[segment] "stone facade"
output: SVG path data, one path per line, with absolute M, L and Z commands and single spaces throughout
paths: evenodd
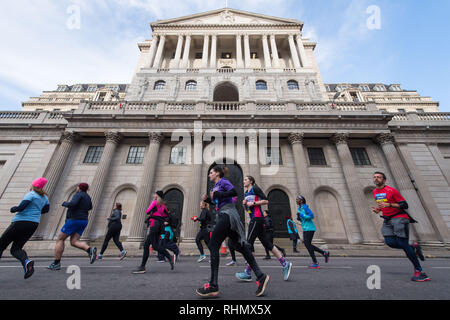
M 378 245 L 382 242 L 380 231 L 381 219 L 370 212 L 373 171 L 381 170 L 388 175 L 388 184 L 399 189 L 411 205 L 411 213 L 420 223 L 414 226 L 412 237 L 426 245 L 443 246 L 449 244 L 450 212 L 450 114 L 440 113 L 435 104 L 432 110 L 383 113 L 377 101 L 333 98 L 323 82 L 313 52 L 316 45 L 301 37 L 303 23 L 295 20 L 277 18 L 229 9 L 225 9 L 153 23 L 153 39 L 139 45 L 141 54 L 135 75 L 125 94 L 117 98 L 100 101 L 93 96 L 81 99 L 73 112 L 53 111 L 51 103 L 38 111 L 7 112 L 0 112 L 0 232 L 10 223 L 9 208 L 19 202 L 33 179 L 43 175 L 50 179 L 47 187 L 51 200 L 51 211 L 44 217 L 34 238 L 42 243 L 54 240 L 64 221 L 65 210 L 59 205 L 72 196 L 78 183 L 89 182 L 94 205 L 85 239 L 94 240 L 102 238 L 106 230 L 106 220 L 115 201 L 123 203 L 125 219 L 122 235 L 128 246 L 139 246 L 145 234 L 144 216 L 153 192 L 160 189 L 176 196 L 175 206 L 182 221 L 180 237 L 183 246 L 192 246 L 198 226 L 189 219 L 198 213 L 199 200 L 207 188 L 207 171 L 214 162 L 227 158 L 244 175 L 253 175 L 267 195 L 282 194 L 286 197 L 273 198 L 271 211 L 283 210 L 274 220 L 283 222 L 283 216 L 295 216 L 295 195 L 304 194 L 317 216 L 318 240 L 327 243 Z M 238 157 L 239 145 L 234 146 L 234 157 L 228 153 L 201 163 L 196 161 L 212 144 L 209 129 L 233 130 L 238 140 L 244 141 L 243 158 Z M 266 154 L 264 149 L 255 163 L 250 158 L 262 148 L 263 134 L 261 128 L 279 136 L 281 163 L 275 174 L 268 174 L 272 166 L 264 164 Z M 179 139 L 171 140 L 181 128 L 190 140 L 180 152 Z

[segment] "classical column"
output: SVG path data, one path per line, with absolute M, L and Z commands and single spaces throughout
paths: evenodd
M 161 67 L 163 53 L 166 39 L 165 35 L 161 35 L 155 59 L 153 66 L 153 68 L 158 69 Z
M 147 64 L 149 68 L 152 68 L 154 59 L 155 57 L 158 41 L 159 36 L 158 35 L 154 35 L 152 41 L 149 54 L 149 58 Z
M 409 204 L 411 215 L 420 223 L 412 225 L 421 241 L 438 241 L 436 234 L 418 194 L 413 185 L 409 174 L 403 163 L 395 145 L 395 137 L 390 133 L 385 133 L 377 136 L 376 139 L 381 146 L 387 160 L 389 167 L 399 191 Z
M 250 35 L 246 34 L 244 36 L 244 41 L 245 59 L 245 68 L 251 68 L 251 62 L 250 49 L 249 36 Z
M 84 234 L 84 239 L 89 240 L 90 238 L 90 232 L 95 221 L 95 219 L 98 214 L 98 210 L 100 205 L 100 201 L 103 197 L 103 191 L 105 182 L 108 175 L 111 163 L 114 157 L 114 154 L 119 143 L 122 137 L 121 133 L 114 131 L 105 132 L 106 139 L 106 143 L 102 154 L 101 159 L 96 171 L 89 190 L 88 192 L 91 197 L 92 201 L 93 207 L 89 215 L 89 223 Z
M 288 37 L 292 59 L 293 59 L 294 67 L 297 69 L 301 67 L 299 58 L 296 46 L 295 45 L 294 37 L 291 33 Z
M 187 34 L 186 39 L 184 51 L 183 58 L 181 65 L 181 69 L 187 69 L 188 67 L 190 51 L 191 40 L 191 36 Z
M 236 37 L 236 48 L 237 64 L 237 68 L 240 69 L 244 68 L 243 56 L 242 55 L 242 36 L 239 34 L 237 34 Z
M 309 62 L 307 58 L 306 53 L 302 40 L 301 35 L 297 35 L 296 37 L 298 49 L 301 61 L 302 67 L 305 68 L 310 67 Z
M 174 68 L 177 69 L 180 67 L 180 61 L 183 45 L 184 40 L 184 36 L 183 35 L 179 35 L 177 44 L 176 51 L 174 59 Z
M 348 145 L 348 141 L 349 137 L 348 133 L 338 133 L 333 136 L 332 140 L 336 145 L 343 172 L 353 205 L 362 235 L 365 244 L 379 243 L 378 236 L 378 230 L 376 230 L 370 215 L 372 214 L 371 209 L 363 190 L 363 187 L 360 181 L 359 175 L 355 167 Z
M 159 153 L 160 146 L 164 136 L 155 132 L 150 132 L 149 135 L 150 143 L 144 162 L 144 169 L 137 195 L 137 199 L 132 221 L 130 232 L 128 239 L 130 241 L 142 241 L 144 237 L 144 226 L 147 207 L 150 205 L 153 190 L 152 190 L 155 171 Z
M 272 34 L 270 37 L 271 45 L 272 52 L 273 64 L 272 64 L 274 68 L 280 68 L 281 64 L 280 63 L 276 41 L 275 35 Z
M 217 65 L 217 35 L 212 35 L 211 51 L 210 66 L 212 69 L 216 69 Z
M 209 51 L 208 53 L 209 47 L 209 35 L 205 35 L 204 38 L 203 52 L 202 57 L 202 68 L 204 69 L 208 68 L 208 57 Z
M 267 68 L 268 69 L 272 67 L 270 56 L 269 44 L 268 43 L 268 38 L 267 34 L 264 34 L 262 37 L 262 42 L 264 54 L 265 64 L 265 68 Z

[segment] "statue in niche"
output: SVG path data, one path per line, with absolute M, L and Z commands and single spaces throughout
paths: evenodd
M 138 93 L 139 101 L 142 101 L 147 90 L 149 86 L 149 82 L 148 79 L 144 78 L 139 81 L 139 89 Z
M 283 81 L 279 78 L 277 77 L 273 83 L 273 86 L 276 93 L 278 99 L 281 99 L 283 96 Z
M 170 97 L 174 99 L 175 100 L 177 98 L 180 85 L 179 77 L 177 76 L 171 80 L 171 84 L 170 86 L 171 90 L 170 93 Z
M 313 100 L 316 98 L 315 85 L 315 81 L 310 79 L 308 79 L 305 81 L 305 85 L 308 93 L 312 101 Z
M 249 78 L 248 76 L 244 76 L 243 78 L 242 76 L 242 82 L 243 94 L 244 98 L 250 98 L 250 85 Z

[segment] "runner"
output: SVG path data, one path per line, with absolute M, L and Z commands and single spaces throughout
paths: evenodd
M 300 239 L 300 237 L 298 233 L 298 231 L 295 224 L 291 218 L 289 217 L 285 217 L 287 225 L 287 227 L 290 239 L 293 243 L 293 252 L 295 253 L 299 253 L 299 251 L 297 249 L 297 245 Z
M 164 247 L 160 247 L 160 239 L 161 235 L 164 231 L 164 223 L 169 221 L 169 213 L 166 206 L 164 202 L 164 191 L 157 191 L 154 195 L 154 200 L 151 204 L 147 211 L 147 213 L 149 216 L 147 220 L 149 224 L 149 228 L 148 235 L 144 244 L 144 250 L 141 265 L 131 273 L 136 274 L 143 274 L 147 272 L 145 267 L 149 257 L 150 244 L 154 250 L 163 253 L 164 257 L 165 257 L 170 261 L 171 270 L 174 270 L 174 264 L 176 259 L 175 255 L 171 256 Z
M 217 215 L 217 221 L 209 245 L 211 256 L 211 277 L 210 282 L 196 290 L 197 294 L 203 297 L 216 297 L 219 293 L 218 278 L 220 258 L 219 251 L 222 243 L 227 236 L 231 239 L 233 247 L 239 252 L 243 254 L 247 262 L 249 263 L 257 278 L 257 287 L 256 296 L 263 296 L 270 278 L 269 275 L 262 273 L 246 241 L 244 227 L 232 198 L 238 195 L 232 184 L 223 177 L 229 173 L 227 168 L 222 169 L 219 165 L 210 170 L 209 175 L 210 181 L 216 184 L 210 193 L 210 197 L 204 195 L 203 200 L 216 205 Z
M 250 220 L 247 238 L 248 243 L 250 244 L 253 252 L 254 252 L 254 243 L 257 237 L 260 240 L 266 250 L 272 251 L 279 261 L 283 270 L 283 277 L 286 282 L 289 278 L 292 267 L 292 263 L 286 261 L 279 249 L 270 242 L 265 232 L 264 223 L 264 218 L 261 206 L 269 203 L 263 191 L 257 186 L 254 178 L 248 175 L 244 180 L 244 188 L 246 188 L 244 204 L 250 216 Z M 236 273 L 237 278 L 243 281 L 252 281 L 251 268 L 248 264 L 245 271 L 240 273 Z
M 10 251 L 11 255 L 21 262 L 24 269 L 24 279 L 30 278 L 34 272 L 34 261 L 28 259 L 27 253 L 22 249 L 26 243 L 31 237 L 39 226 L 41 215 L 49 212 L 49 201 L 47 196 L 43 189 L 48 181 L 43 177 L 33 181 L 30 191 L 25 196 L 19 205 L 11 208 L 10 212 L 16 214 L 12 221 L 11 225 L 4 232 L 0 239 L 0 260 L 4 250 L 12 243 Z
M 317 252 L 324 256 L 325 260 L 325 264 L 329 262 L 329 257 L 330 255 L 328 251 L 324 251 L 318 248 L 312 244 L 312 240 L 314 236 L 316 229 L 315 225 L 313 221 L 314 217 L 314 214 L 306 203 L 306 200 L 303 196 L 299 195 L 296 200 L 298 206 L 297 217 L 298 220 L 301 221 L 303 232 L 303 241 L 306 248 L 313 261 L 313 264 L 309 266 L 309 269 L 321 269 L 314 253 Z
M 379 207 L 372 207 L 373 211 L 378 214 L 382 213 L 382 217 L 384 221 L 382 228 L 382 234 L 385 239 L 385 243 L 390 247 L 396 249 L 403 249 L 406 255 L 413 265 L 415 269 L 414 274 L 411 280 L 417 282 L 421 282 L 430 281 L 430 278 L 424 273 L 417 256 L 422 254 L 420 246 L 416 243 L 416 252 L 409 242 L 409 227 L 410 223 L 418 223 L 407 213 L 408 205 L 406 201 L 397 190 L 386 185 L 386 175 L 381 172 L 374 172 L 373 181 L 376 187 L 373 192 L 375 199 Z
M 176 244 L 176 240 L 172 227 L 169 223 L 170 222 L 165 222 L 165 227 L 164 232 L 161 236 L 160 244 L 160 248 L 164 248 L 173 252 L 175 256 L 175 261 L 178 261 L 178 258 L 180 254 L 180 251 L 178 245 Z M 166 260 L 163 252 L 158 252 L 158 262 L 165 262 Z
M 87 183 L 81 183 L 78 187 L 76 193 L 70 202 L 65 202 L 61 205 L 67 208 L 66 221 L 58 237 L 55 249 L 55 258 L 53 263 L 47 268 L 54 271 L 61 270 L 61 260 L 65 247 L 65 240 L 70 237 L 71 246 L 82 250 L 88 253 L 91 265 L 95 262 L 97 255 L 97 248 L 92 248 L 86 243 L 79 240 L 88 224 L 88 218 L 89 212 L 92 208 L 92 203 L 91 198 L 87 193 L 89 186 Z
M 200 205 L 201 213 L 199 218 L 195 216 L 191 219 L 195 222 L 200 222 L 200 229 L 196 237 L 196 242 L 198 249 L 200 253 L 200 256 L 197 262 L 200 263 L 206 259 L 206 255 L 204 254 L 204 250 L 201 241 L 203 240 L 208 246 L 210 239 L 210 232 L 209 227 L 211 223 L 212 219 L 210 211 L 210 207 L 208 203 L 202 201 Z
M 270 215 L 268 210 L 263 211 L 264 219 L 264 224 L 265 232 L 269 242 L 273 244 L 274 236 L 274 232 L 273 223 Z M 284 249 L 276 245 L 274 246 L 282 253 L 283 257 L 286 257 L 286 253 Z M 269 260 L 271 259 L 270 252 L 267 247 L 266 249 L 265 247 L 266 255 L 265 260 Z
M 98 255 L 98 259 L 101 260 L 108 246 L 109 242 L 112 238 L 115 244 L 120 251 L 120 260 L 122 261 L 125 257 L 127 253 L 123 248 L 122 244 L 120 241 L 120 236 L 122 228 L 122 222 L 121 224 L 122 214 L 122 203 L 116 203 L 111 214 L 107 219 L 109 221 L 108 226 L 108 230 L 106 235 L 104 241 L 100 254 Z

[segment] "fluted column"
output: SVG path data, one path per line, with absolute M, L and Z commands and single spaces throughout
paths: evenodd
M 245 68 L 251 68 L 251 56 L 250 49 L 249 36 L 250 35 L 246 34 L 244 36 L 244 41 L 245 59 Z
M 210 66 L 212 69 L 216 69 L 217 65 L 217 35 L 212 35 L 211 46 L 211 51 Z
M 272 64 L 274 68 L 280 68 L 280 63 L 276 41 L 275 35 L 271 35 L 270 37 L 271 45 L 272 52 L 273 64 Z
M 151 201 L 154 176 L 159 153 L 160 146 L 164 136 L 155 132 L 149 132 L 150 143 L 144 162 L 144 169 L 141 182 L 137 194 L 137 199 L 132 221 L 130 232 L 128 239 L 130 241 L 142 241 L 144 238 L 144 228 L 146 211 Z
M 299 58 L 296 46 L 295 45 L 294 37 L 291 33 L 288 37 L 289 44 L 292 58 L 294 65 L 295 68 L 297 69 L 301 67 Z
M 89 240 L 92 227 L 98 214 L 98 210 L 100 205 L 100 202 L 103 197 L 103 193 L 105 181 L 108 176 L 111 163 L 114 157 L 114 154 L 120 141 L 123 136 L 118 132 L 112 131 L 105 132 L 106 139 L 106 143 L 102 154 L 101 159 L 94 176 L 93 181 L 91 184 L 89 191 L 92 200 L 93 208 L 89 215 L 89 223 L 84 233 L 84 239 Z
M 190 51 L 191 40 L 191 36 L 187 34 L 186 39 L 184 51 L 183 58 L 181 66 L 181 69 L 187 69 L 188 67 Z
M 148 63 L 147 61 L 147 66 L 150 68 L 152 68 L 156 52 L 158 41 L 159 36 L 154 34 L 150 49 Z
M 155 59 L 153 66 L 153 68 L 158 69 L 161 67 L 163 53 L 166 39 L 165 35 L 161 35 Z
M 270 56 L 270 53 L 268 41 L 268 35 L 266 34 L 265 33 L 262 37 L 262 43 L 263 47 L 265 64 L 265 68 L 269 69 L 270 68 L 272 67 Z
M 180 67 L 180 62 L 183 45 L 184 40 L 184 36 L 183 35 L 179 35 L 176 50 L 174 60 L 174 68 L 177 69 Z
M 419 196 L 412 183 L 409 175 L 403 163 L 395 145 L 395 139 L 393 135 L 389 133 L 381 134 L 376 137 L 377 142 L 380 144 L 399 191 L 408 203 L 413 217 L 421 223 L 412 225 L 421 241 L 438 241 L 437 237 L 432 225 L 423 206 Z
M 307 58 L 306 53 L 302 40 L 301 35 L 297 35 L 296 37 L 297 43 L 298 48 L 301 61 L 301 64 L 303 68 L 307 68 L 310 66 Z
M 348 141 L 349 137 L 348 133 L 338 133 L 333 136 L 332 140 L 336 145 L 343 172 L 352 202 L 363 238 L 363 242 L 368 244 L 375 243 L 379 243 L 378 237 L 378 233 L 371 217 L 372 213 L 368 202 L 363 190 L 363 187 L 360 181 L 359 176 L 354 164 L 348 145 Z
M 204 41 L 202 59 L 202 68 L 204 69 L 208 68 L 208 63 L 209 45 L 209 35 L 205 35 L 204 37 Z
M 237 68 L 240 69 L 244 68 L 243 56 L 242 53 L 242 36 L 239 34 L 237 34 L 236 37 L 236 42 Z

